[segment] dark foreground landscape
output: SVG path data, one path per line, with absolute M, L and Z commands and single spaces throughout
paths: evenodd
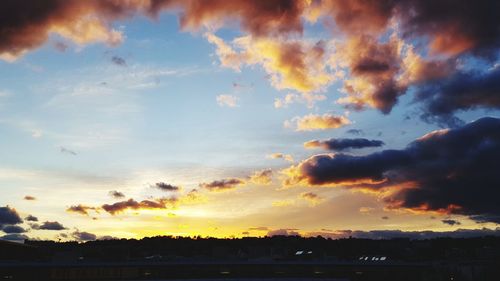
M 277 236 L 277 237 L 230 239 L 157 237 L 134 240 L 107 240 L 82 243 L 73 242 L 27 241 L 23 244 L 0 241 L 0 277 L 4 280 L 169 280 L 203 279 L 248 280 L 308 280 L 313 279 L 334 280 L 497 280 L 500 275 L 500 237 L 468 238 L 439 238 L 428 240 L 413 240 L 402 238 L 388 240 L 346 239 L 333 240 L 320 237 L 310 238 Z

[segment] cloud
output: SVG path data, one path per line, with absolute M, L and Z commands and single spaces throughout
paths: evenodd
M 473 71 L 467 72 L 457 72 L 451 76 L 428 83 L 422 86 L 417 90 L 415 99 L 423 103 L 424 107 L 423 119 L 429 121 L 436 121 L 449 126 L 457 126 L 456 120 L 453 116 L 453 112 L 480 108 L 493 109 L 500 108 L 500 66 L 484 72 Z
M 6 233 L 23 233 L 27 231 L 23 228 L 23 227 L 15 225 L 5 225 L 1 230 Z
M 476 107 L 496 105 L 493 96 L 484 93 L 480 86 L 477 92 L 464 89 L 465 94 L 456 96 L 451 91 L 448 96 L 445 91 L 443 103 L 439 103 L 440 98 L 439 89 L 442 84 L 447 84 L 448 76 L 456 76 L 461 83 L 460 76 L 469 78 L 464 84 L 477 77 L 478 69 L 473 66 L 473 73 L 461 73 L 458 58 L 468 55 L 483 57 L 492 60 L 500 45 L 499 16 L 498 5 L 486 1 L 472 6 L 466 0 L 454 2 L 452 6 L 448 1 L 426 1 L 407 0 L 403 1 L 379 1 L 375 2 L 365 1 L 321 1 L 313 3 L 309 17 L 312 22 L 323 16 L 334 17 L 335 26 L 345 33 L 347 40 L 336 44 L 336 49 L 330 60 L 332 67 L 345 70 L 349 75 L 344 81 L 343 92 L 349 95 L 337 101 L 358 110 L 368 106 L 376 108 L 387 115 L 397 103 L 399 96 L 406 94 L 409 87 L 422 88 L 424 99 L 416 99 L 426 103 L 424 108 L 428 121 L 449 122 L 454 118 L 432 118 L 438 112 L 441 105 L 444 111 L 452 111 L 456 109 L 470 110 Z M 421 50 L 415 50 L 422 42 L 430 50 L 426 60 L 417 52 L 426 53 Z M 382 38 L 389 31 L 393 32 L 388 41 Z M 432 102 L 435 92 L 438 100 L 435 106 Z M 442 78 L 446 81 L 434 82 Z M 496 92 L 492 84 L 491 91 Z M 448 107 L 446 98 L 450 98 Z
M 111 58 L 111 62 L 116 65 L 121 66 L 127 66 L 126 60 L 123 58 L 119 56 L 112 56 Z
M 29 216 L 25 217 L 25 220 L 28 221 L 32 221 L 37 222 L 38 220 L 38 218 L 32 215 L 27 215 Z
M 424 59 L 415 51 L 413 47 L 393 33 L 387 41 L 383 42 L 372 36 L 364 35 L 349 37 L 346 41 L 337 43 L 335 51 L 329 59 L 330 64 L 338 71 L 344 71 L 349 74 L 343 79 L 344 83 L 341 92 L 348 95 L 337 100 L 338 104 L 344 104 L 349 108 L 356 110 L 362 110 L 367 106 L 375 108 L 385 114 L 389 114 L 401 95 L 405 95 L 410 86 L 419 87 L 429 81 L 433 81 L 447 76 L 454 71 L 456 64 L 454 59 L 430 60 Z
M 277 229 L 275 230 L 270 230 L 267 234 L 266 236 L 272 237 L 275 236 L 299 236 L 300 234 L 294 229 Z
M 406 90 L 406 85 L 403 85 L 396 80 L 396 76 L 400 70 L 401 60 L 399 49 L 399 42 L 397 38 L 393 37 L 386 43 L 380 43 L 374 38 L 370 36 L 360 36 L 349 38 L 346 42 L 338 44 L 336 53 L 332 56 L 331 61 L 334 65 L 345 66 L 350 72 L 350 77 L 344 80 L 343 91 L 349 95 L 345 98 L 339 99 L 339 103 L 347 104 L 352 108 L 360 110 L 367 104 L 370 106 L 378 109 L 384 113 L 389 113 L 397 101 L 398 96 L 404 94 Z
M 250 175 L 243 178 L 229 178 L 220 180 L 216 180 L 208 183 L 200 183 L 198 187 L 206 189 L 210 191 L 226 191 L 235 189 L 238 186 L 247 184 L 252 183 L 258 185 L 269 185 L 272 181 L 272 177 L 273 173 L 271 169 L 265 169 L 263 170 L 255 171 Z
M 14 233 L 12 234 L 8 234 L 0 237 L 0 240 L 4 240 L 16 242 L 25 242 L 23 241 L 30 238 L 26 235 L 24 234 Z
M 262 226 L 260 227 L 254 227 L 248 228 L 248 230 L 253 231 L 269 231 L 269 228 L 267 227 Z
M 77 154 L 78 153 L 72 150 L 70 150 L 64 147 L 60 147 L 60 152 L 62 153 L 71 155 L 76 156 Z
M 218 95 L 216 98 L 216 100 L 219 106 L 224 107 L 224 106 L 231 107 L 237 107 L 238 105 L 238 99 L 236 96 L 230 95 Z
M 72 232 L 71 235 L 74 239 L 81 242 L 92 241 L 96 240 L 97 238 L 98 237 L 94 234 L 88 232 L 82 231 L 77 231 L 79 230 Z
M 411 157 L 403 151 L 395 150 L 384 150 L 384 151 L 371 154 L 364 156 L 353 156 L 345 154 L 327 154 L 315 155 L 284 171 L 288 175 L 287 184 L 298 183 L 313 185 L 355 184 L 363 182 L 370 183 L 376 183 L 385 180 L 384 176 L 386 171 L 397 168 L 401 165 L 407 163 L 411 163 Z
M 346 117 L 342 116 L 337 116 L 329 114 L 318 115 L 311 114 L 301 117 L 296 117 L 291 120 L 285 121 L 285 127 L 293 128 L 297 131 L 306 131 L 321 130 L 334 129 L 342 127 L 351 123 Z
M 235 19 L 239 20 L 240 25 L 243 30 L 257 36 L 276 35 L 290 33 L 301 33 L 303 28 L 301 16 L 307 4 L 303 1 L 292 1 L 276 0 L 261 2 L 263 1 L 251 1 L 239 0 L 233 1 L 217 0 L 209 2 L 192 0 L 178 0 L 176 1 L 158 1 L 154 2 L 153 10 L 157 11 L 163 8 L 180 8 L 182 11 L 180 22 L 183 29 L 195 30 L 203 26 L 214 26 L 222 24 L 229 19 Z
M 293 163 L 294 161 L 293 156 L 288 154 L 277 153 L 273 153 L 266 156 L 267 158 L 276 159 L 284 159 L 286 161 L 291 162 Z
M 442 223 L 452 226 L 455 225 L 461 225 L 461 223 L 459 221 L 451 219 L 445 219 L 441 221 L 443 222 Z
M 62 230 L 66 229 L 62 224 L 56 221 L 46 221 L 40 225 L 35 225 L 37 224 L 32 225 L 33 230 L 34 229 L 45 230 Z
M 88 217 L 90 209 L 91 210 L 96 211 L 98 211 L 98 208 L 89 206 L 85 206 L 85 205 L 80 204 L 78 205 L 73 205 L 66 209 L 67 212 L 80 213 L 78 214 L 87 215 Z
M 67 1 L 49 0 L 31 5 L 29 9 L 22 3 L 12 0 L 2 1 L 0 32 L 3 36 L 0 45 L 0 59 L 11 61 L 45 43 L 54 34 L 79 45 L 103 42 L 113 47 L 125 39 L 123 32 L 113 28 L 115 23 L 141 15 L 156 19 L 163 11 L 179 13 L 181 30 L 194 31 L 202 29 L 207 40 L 216 46 L 216 54 L 222 65 L 239 71 L 243 66 L 261 66 L 268 75 L 272 85 L 279 90 L 289 89 L 299 93 L 290 93 L 283 99 L 276 99 L 275 107 L 284 107 L 293 102 L 303 100 L 310 106 L 316 101 L 327 98 L 322 94 L 338 77 L 345 81 L 342 90 L 347 95 L 337 101 L 355 110 L 370 106 L 388 114 L 397 103 L 400 96 L 406 94 L 411 87 L 421 88 L 422 96 L 417 100 L 424 103 L 424 113 L 428 121 L 438 121 L 458 110 L 468 110 L 480 107 L 499 108 L 498 103 L 492 93 L 496 91 L 493 84 L 483 89 L 486 79 L 495 82 L 496 72 L 479 79 L 478 67 L 473 65 L 471 73 L 462 71 L 460 64 L 462 58 L 481 57 L 492 63 L 500 45 L 500 9 L 496 1 L 482 1 L 472 4 L 465 0 L 450 2 L 446 0 L 430 1 L 411 0 L 395 1 L 329 0 L 317 1 L 289 0 L 253 1 L 237 0 L 189 1 L 173 0 L 116 1 L 111 0 Z M 314 23 L 323 18 L 332 23 L 332 37 L 322 40 L 303 38 L 304 22 Z M 240 25 L 243 35 L 226 42 L 214 34 L 222 27 Z M 436 84 L 435 80 L 450 76 L 463 83 L 470 82 L 457 96 L 447 94 L 454 83 L 446 79 Z M 111 60 L 120 65 L 126 65 L 123 58 L 114 55 Z M 53 45 L 60 50 L 66 50 L 67 44 L 57 41 Z M 470 78 L 478 81 L 461 81 L 460 76 Z M 433 104 L 434 92 L 437 97 Z M 439 118 L 432 118 L 435 113 Z
M 414 1 L 402 1 L 394 11 L 400 20 L 402 29 L 406 36 L 420 36 L 429 38 L 428 42 L 431 53 L 454 55 L 462 54 L 466 52 L 472 53 L 477 55 L 488 56 L 495 52 L 500 45 L 500 32 L 498 28 L 500 24 L 500 14 L 498 2 L 490 1 L 480 1 L 473 4 L 465 0 L 453 1 L 453 5 L 446 1 Z
M 274 207 L 286 207 L 295 205 L 296 201 L 292 199 L 283 199 L 285 200 L 280 200 L 274 201 L 270 204 Z
M 101 208 L 112 215 L 120 213 L 128 209 L 136 210 L 145 209 L 166 209 L 173 206 L 178 200 L 174 198 L 161 198 L 154 201 L 150 200 L 146 200 L 138 201 L 131 199 L 125 201 L 121 201 L 111 204 L 105 204 L 101 206 Z
M 114 190 L 113 191 L 109 191 L 108 195 L 114 198 L 117 199 L 125 198 L 125 195 L 121 192 Z
M 98 213 L 101 209 L 112 215 L 115 215 L 123 212 L 127 210 L 156 209 L 165 209 L 174 208 L 181 204 L 191 204 L 205 201 L 205 197 L 200 196 L 198 190 L 194 189 L 180 196 L 150 199 L 139 201 L 131 198 L 127 200 L 120 201 L 110 204 L 104 204 L 98 207 L 86 206 L 81 204 L 72 206 L 66 210 L 69 212 L 73 212 L 85 215 L 89 215 L 89 211 L 92 210 Z M 154 186 L 160 189 L 169 191 L 174 190 L 172 191 L 180 190 L 180 186 L 177 190 L 172 188 L 176 186 L 167 187 L 167 184 L 161 182 Z
M 32 201 L 37 199 L 33 196 L 27 195 L 22 199 L 29 201 Z
M 0 207 L 0 226 L 5 225 L 13 225 L 22 223 L 23 221 L 15 209 L 8 206 L 4 206 L 6 207 Z
M 300 199 L 301 198 L 308 201 L 312 206 L 319 204 L 324 199 L 317 194 L 313 192 L 304 192 L 299 195 Z
M 372 213 L 375 209 L 372 207 L 360 207 L 359 210 L 360 213 L 363 214 L 368 214 Z
M 495 199 L 500 195 L 496 187 L 500 185 L 498 159 L 500 159 L 500 119 L 485 117 L 460 128 L 434 131 L 409 144 L 406 148 L 399 150 L 386 150 L 362 156 L 355 156 L 344 154 L 326 154 L 313 156 L 297 165 L 282 171 L 288 177 L 283 184 L 327 185 L 334 186 L 340 185 L 354 188 L 369 189 L 373 192 L 380 192 L 387 207 L 391 209 L 404 209 L 422 212 L 435 212 L 465 215 L 479 222 L 493 222 L 500 223 L 500 208 Z
M 69 47 L 68 45 L 63 42 L 59 41 L 55 42 L 54 41 L 53 45 L 55 49 L 61 52 L 65 52 Z
M 181 195 L 178 199 L 180 204 L 189 204 L 205 202 L 208 200 L 202 195 L 201 195 L 199 190 L 197 189 L 193 189 L 191 190 L 182 196 Z
M 360 135 L 364 135 L 364 131 L 360 129 L 350 129 L 346 131 L 346 133 L 359 136 Z
M 377 140 L 370 140 L 362 138 L 348 139 L 341 138 L 337 139 L 333 139 L 322 141 L 314 140 L 303 143 L 305 148 L 321 148 L 327 150 L 337 151 L 341 151 L 351 149 L 358 149 L 370 147 L 379 147 L 384 145 L 384 142 Z
M 179 191 L 181 188 L 179 186 L 175 186 L 167 183 L 161 182 L 157 182 L 159 183 L 156 183 L 152 186 L 154 187 L 164 191 Z
M 364 34 L 377 34 L 382 32 L 385 30 L 392 15 L 392 10 L 394 6 L 394 1 L 387 0 L 377 1 L 369 1 L 355 0 L 351 1 L 333 0 L 315 1 L 306 15 L 309 21 L 316 22 L 320 17 L 327 16 L 332 17 L 340 30 L 347 34 L 353 35 Z
M 47 0 L 42 3 L 36 3 L 36 7 L 26 9 L 26 5 L 10 0 L 3 3 L 0 26 L 0 31 L 4 39 L 0 45 L 0 57 L 6 60 L 13 60 L 26 52 L 38 47 L 48 40 L 50 34 L 55 33 L 80 45 L 101 42 L 114 46 L 122 42 L 124 38 L 122 32 L 111 27 L 114 21 L 130 18 L 137 14 L 142 14 L 155 18 L 162 10 L 179 11 L 181 28 L 185 30 L 196 30 L 202 27 L 215 27 L 238 20 L 242 29 L 257 37 L 302 32 L 302 13 L 306 5 L 305 1 L 231 1 L 217 0 L 208 2 L 190 1 L 154 1 L 150 0 L 118 2 L 110 0 L 70 1 Z
M 335 75 L 333 75 L 325 62 L 327 50 L 327 47 L 324 41 L 319 41 L 312 43 L 305 40 L 290 40 L 280 37 L 257 37 L 250 35 L 243 36 L 236 38 L 231 42 L 227 43 L 212 33 L 206 33 L 208 41 L 216 45 L 216 53 L 221 61 L 221 65 L 239 71 L 242 66 L 249 65 L 249 66 L 256 65 L 262 66 L 268 75 L 272 85 L 277 89 L 281 90 L 288 89 L 294 90 L 303 94 L 303 99 L 310 103 L 316 100 L 322 100 L 326 98 L 322 95 L 317 97 L 312 94 L 326 89 L 329 84 L 335 80 Z
M 204 188 L 210 191 L 223 191 L 230 190 L 235 188 L 239 185 L 241 185 L 245 184 L 245 181 L 240 179 L 234 178 L 230 178 L 228 179 L 216 180 L 209 183 L 203 183 L 199 184 L 199 188 Z
M 10 61 L 31 50 L 40 46 L 48 39 L 50 34 L 55 33 L 80 45 L 98 42 L 104 42 L 110 45 L 119 44 L 123 39 L 122 33 L 110 27 L 110 21 L 127 15 L 134 4 L 130 2 L 119 5 L 110 1 L 65 1 L 49 0 L 38 3 L 30 3 L 30 8 L 26 8 L 26 4 L 11 0 L 2 2 L 0 29 L 3 39 L 0 45 L 0 58 Z
M 306 103 L 308 108 L 313 108 L 316 102 L 326 100 L 326 96 L 321 94 L 315 94 L 303 93 L 301 94 L 289 93 L 283 98 L 275 98 L 274 105 L 275 108 L 286 108 L 291 104 L 298 102 L 296 103 Z
M 255 184 L 262 185 L 268 185 L 272 183 L 272 179 L 273 173 L 271 169 L 265 169 L 263 170 L 254 172 L 250 177 L 249 175 L 249 181 Z
M 457 55 L 466 52 L 482 55 L 488 55 L 500 45 L 500 32 L 498 28 L 500 22 L 497 2 L 481 1 L 472 5 L 466 0 L 453 1 L 453 3 L 446 1 L 427 1 L 413 0 L 393 1 L 389 0 L 377 1 L 369 1 L 355 0 L 346 2 L 341 0 L 326 0 L 315 2 L 308 15 L 309 20 L 313 21 L 322 16 L 332 16 L 337 27 L 346 34 L 350 36 L 363 35 L 380 35 L 387 31 L 387 27 L 392 27 L 390 23 L 397 23 L 397 27 L 404 37 L 410 39 L 423 38 L 428 45 L 430 52 L 451 55 Z

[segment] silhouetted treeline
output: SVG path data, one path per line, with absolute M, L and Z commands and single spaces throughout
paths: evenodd
M 251 260 L 358 260 L 362 256 L 386 256 L 387 260 L 410 261 L 455 260 L 500 260 L 500 237 L 462 238 L 439 238 L 427 240 L 412 240 L 403 238 L 384 240 L 374 240 L 349 238 L 336 240 L 320 237 L 279 236 L 258 238 L 250 238 L 218 239 L 214 238 L 157 236 L 138 240 L 134 239 L 101 240 L 85 242 L 64 242 L 27 240 L 21 250 L 25 252 L 36 252 L 36 254 L 24 255 L 28 259 L 59 261 L 81 260 L 90 261 L 140 261 L 144 260 L 159 261 Z M 9 259 L 9 254 L 5 251 L 1 251 L 0 259 Z

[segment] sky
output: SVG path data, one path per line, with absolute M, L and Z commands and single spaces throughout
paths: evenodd
M 272 0 L 268 1 L 178 0 L 69 0 L 4 0 L 0 5 L 0 174 L 0 239 L 19 241 L 26 239 L 76 240 L 81 241 L 112 238 L 139 238 L 158 235 L 232 237 L 283 235 L 386 238 L 403 236 L 499 234 L 500 158 L 500 9 L 498 1 L 405 0 L 355 1 Z

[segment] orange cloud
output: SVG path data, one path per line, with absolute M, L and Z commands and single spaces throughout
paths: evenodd
M 272 175 L 273 173 L 271 169 L 267 169 L 263 170 L 254 172 L 250 177 L 249 175 L 249 181 L 256 184 L 261 185 L 268 185 L 272 183 Z
M 334 129 L 342 127 L 351 123 L 349 119 L 344 116 L 337 116 L 329 114 L 319 115 L 310 114 L 302 117 L 296 117 L 291 120 L 285 121 L 285 127 L 293 128 L 297 131 L 306 131 L 321 130 Z
M 332 17 L 340 30 L 348 34 L 365 34 L 369 33 L 376 34 L 383 32 L 386 28 L 392 15 L 392 9 L 394 5 L 394 1 L 388 0 L 371 1 L 355 0 L 346 1 L 342 0 L 323 0 L 313 2 L 312 6 L 308 7 L 305 14 L 307 19 L 312 22 L 316 22 L 320 17 Z
M 318 204 L 324 200 L 325 199 L 321 197 L 317 194 L 312 192 L 304 192 L 300 194 L 299 197 L 309 202 L 313 206 Z
M 294 163 L 294 159 L 292 155 L 280 153 L 273 153 L 266 156 L 267 158 L 276 159 L 284 159 L 286 161 Z
M 326 47 L 324 42 L 320 41 L 314 44 L 298 40 L 293 41 L 282 38 L 266 37 L 256 37 L 249 35 L 236 38 L 229 44 L 224 41 L 212 33 L 206 33 L 205 37 L 216 46 L 216 53 L 221 61 L 221 65 L 239 71 L 243 65 L 261 65 L 269 75 L 271 82 L 276 89 L 291 89 L 305 94 L 309 94 L 305 98 L 310 101 L 317 99 L 310 93 L 319 91 L 327 86 L 334 80 L 334 76 L 330 73 L 325 62 L 325 57 Z
M 2 42 L 0 42 L 0 59 L 12 61 L 30 50 L 38 47 L 44 43 L 52 32 L 81 45 L 98 42 L 103 42 L 113 46 L 119 44 L 123 39 L 122 32 L 112 28 L 109 22 L 122 18 L 127 17 L 143 8 L 147 1 L 130 1 L 118 3 L 114 1 L 98 1 L 94 0 L 84 1 L 65 1 L 50 0 L 46 1 L 31 1 L 27 3 L 16 1 L 7 1 L 2 3 L 0 31 L 2 35 Z
M 301 33 L 303 29 L 301 19 L 303 12 L 307 5 L 307 1 L 301 0 L 276 0 L 258 1 L 236 0 L 231 1 L 221 0 L 202 1 L 192 0 L 158 0 L 152 2 L 150 10 L 156 13 L 163 9 L 180 9 L 182 12 L 180 20 L 182 29 L 194 30 L 204 27 L 216 27 L 235 20 L 238 21 L 242 29 L 256 36 L 274 35 L 286 33 Z

